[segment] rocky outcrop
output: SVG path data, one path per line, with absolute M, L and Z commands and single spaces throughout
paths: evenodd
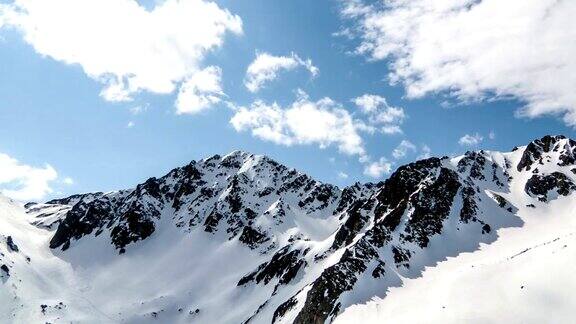
M 569 139 L 561 135 L 557 135 L 555 136 L 545 136 L 530 143 L 525 149 L 517 166 L 517 171 L 528 171 L 535 167 L 538 165 L 543 165 L 550 153 L 556 152 L 558 155 L 558 160 L 557 165 L 564 166 L 573 165 L 576 161 L 576 141 Z
M 525 186 L 525 192 L 539 199 L 540 201 L 545 202 L 550 199 L 550 193 L 554 192 L 559 195 L 566 196 L 576 189 L 576 186 L 573 181 L 564 174 L 559 172 L 554 172 L 548 175 L 542 175 L 536 174 L 529 178 Z
M 7 236 L 6 238 L 6 242 L 8 250 L 12 252 L 19 252 L 19 248 L 18 247 L 11 236 Z
M 216 155 L 202 161 L 193 161 L 187 165 L 173 170 L 161 178 L 152 178 L 132 189 L 114 192 L 77 195 L 50 201 L 45 204 L 29 207 L 29 211 L 38 217 L 38 226 L 48 228 L 57 227 L 49 247 L 67 250 L 74 241 L 90 235 L 109 235 L 113 245 L 122 253 L 132 244 L 153 235 L 162 213 L 173 214 L 175 225 L 186 231 L 192 231 L 198 226 L 208 233 L 225 233 L 228 239 L 236 238 L 254 250 L 261 246 L 274 244 L 273 229 L 282 225 L 287 214 L 298 213 L 328 217 L 340 214 L 359 197 L 364 197 L 372 194 L 373 185 L 358 185 L 341 190 L 337 187 L 316 181 L 308 176 L 286 167 L 266 157 L 253 155 L 243 152 L 234 152 L 223 157 Z M 53 213 L 56 206 L 63 206 L 57 211 L 63 215 L 49 222 L 41 220 Z M 255 225 L 256 221 L 267 225 Z

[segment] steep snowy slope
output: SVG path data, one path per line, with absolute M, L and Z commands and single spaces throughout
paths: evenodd
M 2 315 L 16 322 L 87 323 L 294 323 L 355 322 L 359 319 L 380 322 L 386 317 L 408 322 L 428 319 L 413 317 L 415 308 L 430 310 L 434 320 L 459 322 L 461 318 L 482 321 L 480 315 L 505 313 L 507 303 L 531 295 L 513 319 L 529 319 L 533 308 L 556 310 L 559 323 L 573 304 L 557 305 L 543 297 L 565 299 L 570 291 L 541 290 L 548 284 L 574 286 L 563 265 L 570 266 L 569 248 L 557 249 L 558 242 L 571 241 L 574 224 L 570 218 L 576 187 L 575 142 L 561 136 L 548 136 L 508 153 L 478 151 L 454 158 L 431 158 L 402 166 L 383 183 L 356 185 L 342 189 L 322 183 L 267 158 L 239 152 L 209 158 L 175 169 L 161 178 L 152 178 L 133 189 L 80 195 L 39 204 L 27 204 L 25 209 L 5 200 L 0 207 L 1 237 L 5 239 L 0 262 L 9 269 L 2 274 Z M 556 269 L 546 272 L 547 265 L 539 260 L 548 251 L 556 254 L 548 263 Z M 526 277 L 521 293 L 505 285 Z M 435 306 L 442 302 L 458 307 L 460 311 L 447 312 L 449 305 Z M 9 238 L 19 246 L 19 252 L 10 250 Z M 541 288 L 532 295 L 527 294 L 531 285 Z M 483 301 L 491 290 L 497 293 L 488 301 Z M 450 284 L 452 296 L 442 288 Z M 525 274 L 528 265 L 536 271 Z M 469 302 L 461 294 L 472 296 Z M 555 277 L 546 281 L 549 272 Z
M 77 280 L 77 275 L 72 265 L 54 255 L 48 247 L 48 243 L 51 237 L 51 233 L 31 225 L 34 220 L 26 214 L 24 208 L 17 203 L 0 195 L 0 323 L 48 323 L 70 322 L 63 319 L 72 319 L 84 322 L 105 322 L 109 319 L 99 311 L 98 307 L 83 297 L 81 289 L 82 283 Z
M 570 197 L 562 197 L 550 203 L 546 210 L 525 209 L 518 212 L 526 223 L 520 228 L 503 229 L 499 233 L 499 239 L 492 244 L 482 245 L 479 251 L 464 254 L 451 258 L 425 270 L 421 277 L 413 279 L 406 277 L 402 279 L 402 286 L 393 288 L 385 295 L 381 294 L 370 301 L 349 307 L 336 319 L 335 323 L 452 323 L 574 323 L 576 281 L 572 278 L 576 267 L 576 220 L 574 216 L 576 201 Z
M 395 323 L 572 323 L 575 305 L 576 280 L 572 279 L 572 274 L 576 269 L 576 255 L 573 250 L 576 246 L 576 200 L 574 196 L 574 153 L 575 142 L 561 137 L 545 137 L 509 154 L 485 153 L 493 157 L 500 156 L 509 161 L 510 189 L 497 193 L 516 209 L 515 213 L 522 221 L 521 226 L 504 228 L 498 231 L 498 239 L 490 244 L 481 244 L 480 248 L 472 253 L 465 253 L 428 268 L 419 276 L 400 275 L 401 282 L 389 291 L 374 295 L 371 301 L 350 307 L 337 318 L 336 323 L 380 323 L 384 320 Z

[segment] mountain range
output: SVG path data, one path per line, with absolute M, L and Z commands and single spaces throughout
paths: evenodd
M 509 152 L 471 151 L 457 157 L 428 158 L 399 167 L 382 183 L 359 183 L 343 188 L 321 182 L 269 158 L 240 151 L 191 162 L 157 178 L 151 178 L 130 189 L 80 194 L 41 203 L 20 203 L 0 196 L 0 323 L 446 323 L 570 323 L 576 305 L 574 272 L 576 268 L 575 239 L 576 141 L 559 135 L 543 137 Z

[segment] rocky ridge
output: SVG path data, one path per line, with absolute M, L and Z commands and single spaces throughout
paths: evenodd
M 259 256 L 251 271 L 239 273 L 232 291 L 256 296 L 243 308 L 242 323 L 323 323 L 332 321 L 348 306 L 365 300 L 366 295 L 385 295 L 387 288 L 398 285 L 403 277 L 418 277 L 425 268 L 460 253 L 473 251 L 481 244 L 495 241 L 501 228 L 522 226 L 522 220 L 516 215 L 519 208 L 540 208 L 558 197 L 571 195 L 576 188 L 576 142 L 563 136 L 547 136 L 508 153 L 477 151 L 453 158 L 430 158 L 401 166 L 385 181 L 378 184 L 357 184 L 342 189 L 316 181 L 308 176 L 265 157 L 236 151 L 226 156 L 215 156 L 177 168 L 160 178 L 151 178 L 132 189 L 113 192 L 78 195 L 45 203 L 27 205 L 28 213 L 34 217 L 33 225 L 53 232 L 49 247 L 64 254 L 80 242 L 97 237 L 107 237 L 119 257 L 142 242 L 152 240 L 163 225 L 176 228 L 184 235 L 204 235 L 220 242 L 236 242 Z M 370 293 L 363 287 L 373 287 Z

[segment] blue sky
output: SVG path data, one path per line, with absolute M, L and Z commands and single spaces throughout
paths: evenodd
M 0 171 L 0 189 L 16 198 L 37 200 L 80 192 L 112 190 L 131 187 L 151 176 L 161 176 L 169 170 L 193 160 L 238 149 L 269 156 L 327 182 L 339 185 L 385 179 L 390 171 L 421 156 L 458 155 L 470 149 L 507 150 L 549 133 L 573 136 L 573 98 L 560 86 L 551 89 L 556 81 L 538 82 L 554 76 L 570 86 L 574 78 L 562 80 L 564 68 L 569 71 L 575 60 L 550 51 L 516 66 L 508 55 L 522 56 L 519 47 L 510 55 L 500 43 L 511 40 L 489 39 L 495 50 L 489 52 L 481 26 L 465 26 L 470 37 L 479 39 L 464 51 L 454 27 L 448 24 L 434 34 L 439 50 L 430 52 L 419 36 L 405 34 L 398 36 L 384 27 L 375 27 L 369 22 L 382 21 L 383 25 L 400 19 L 395 9 L 357 1 L 267 1 L 217 1 L 217 12 L 228 12 L 228 17 L 210 18 L 211 11 L 187 12 L 182 3 L 209 3 L 201 0 L 140 1 L 118 0 L 127 13 L 143 5 L 150 13 L 169 3 L 184 17 L 167 24 L 165 35 L 149 36 L 151 32 L 136 29 L 125 35 L 135 35 L 134 47 L 148 37 L 175 37 L 177 46 L 163 48 L 177 53 L 142 61 L 151 68 L 137 68 L 131 72 L 145 86 L 126 95 L 131 98 L 111 99 L 102 94 L 109 76 L 124 70 L 110 55 L 133 55 L 136 61 L 147 54 L 122 50 L 124 45 L 108 41 L 107 28 L 80 19 L 77 38 L 57 34 L 58 27 L 75 28 L 70 17 L 82 17 L 67 0 L 44 2 L 55 9 L 36 14 L 35 1 L 0 1 L 0 107 L 0 164 L 13 173 Z M 283 59 L 288 69 L 275 64 L 274 76 L 255 93 L 246 87 L 247 68 L 262 54 Z M 262 120 L 253 117 L 262 112 L 279 112 L 284 126 L 275 134 L 259 135 L 254 133 Z M 206 105 L 189 105 L 178 114 L 178 94 L 189 79 L 198 92 L 189 100 L 208 100 Z M 291 118 L 327 118 L 328 129 L 299 129 L 289 122 Z M 194 35 L 206 33 L 217 21 L 226 31 L 215 31 L 212 36 L 219 44 L 206 47 Z M 367 94 L 382 100 L 371 112 L 352 101 Z M 189 71 L 166 77 L 162 71 L 173 69 L 171 57 L 180 57 Z M 116 26 L 111 18 L 111 30 L 139 24 L 127 15 Z M 107 12 L 115 2 L 82 0 Z M 210 66 L 218 80 L 192 77 Z M 547 7 L 534 5 L 519 18 L 535 16 Z M 201 53 L 181 49 L 187 41 L 200 43 Z M 457 68 L 433 62 L 460 59 Z M 381 130 L 390 125 L 402 130 L 391 134 Z M 556 68 L 534 73 L 533 65 Z M 167 90 L 159 82 L 164 78 L 175 87 Z M 532 35 L 512 32 L 515 41 Z M 513 8 L 503 4 L 499 9 L 513 15 Z M 90 53 L 80 52 L 96 38 Z M 426 26 L 408 25 L 422 29 L 420 36 L 426 36 Z M 463 17 L 474 9 L 459 9 Z M 216 83 L 216 90 L 201 82 Z M 329 127 L 353 129 L 337 132 Z M 187 13 L 195 22 L 188 26 Z M 62 26 L 52 26 L 54 20 L 61 21 Z M 308 63 L 318 71 L 314 77 Z M 208 16 L 205 22 L 194 14 Z M 107 73 L 93 72 L 96 66 Z M 41 170 L 38 180 L 31 175 Z M 320 115 L 304 115 L 321 110 Z M 490 57 L 489 63 L 477 58 Z M 41 31 L 34 35 L 31 26 Z M 235 116 L 242 122 L 231 123 Z M 513 77 L 508 66 L 514 65 Z M 267 71 L 255 68 L 256 74 Z

